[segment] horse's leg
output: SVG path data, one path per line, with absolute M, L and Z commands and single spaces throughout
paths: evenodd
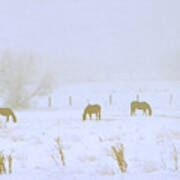
M 98 113 L 96 113 L 96 120 L 98 120 Z
M 147 112 L 145 108 L 144 113 L 144 115 L 147 116 Z
M 141 110 L 143 111 L 143 115 L 147 115 L 145 113 L 145 109 Z
M 132 109 L 132 116 L 135 116 L 135 109 Z
M 91 113 L 89 114 L 90 120 L 92 120 L 92 114 Z
M 135 111 L 131 106 L 131 110 L 130 115 L 133 116 Z
M 6 118 L 6 122 L 9 122 L 9 115 L 7 115 Z

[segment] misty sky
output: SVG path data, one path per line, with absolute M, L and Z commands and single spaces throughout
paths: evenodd
M 179 21 L 180 17 L 180 0 L 169 0 L 12 0 L 0 0 L 0 51 L 2 52 L 7 49 L 20 52 L 32 52 L 43 57 L 47 63 L 56 63 L 59 68 L 59 76 L 67 76 L 71 78 L 79 79 L 83 78 L 86 80 L 107 79 L 153 79 L 180 80 L 180 25 Z

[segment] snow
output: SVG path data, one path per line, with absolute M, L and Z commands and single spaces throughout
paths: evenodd
M 161 84 L 158 88 L 155 84 L 154 89 L 147 86 L 139 91 L 140 86 L 134 87 L 134 91 L 128 87 L 123 89 L 120 85 L 118 87 L 106 85 L 99 86 L 91 85 L 66 86 L 53 94 L 53 106 L 51 110 L 46 107 L 47 103 L 45 100 L 39 102 L 37 110 L 15 111 L 18 121 L 17 125 L 12 122 L 5 124 L 5 118 L 1 117 L 0 151 L 7 155 L 12 154 L 13 160 L 13 171 L 12 175 L 6 174 L 1 175 L 3 180 L 24 180 L 57 180 L 61 179 L 66 180 L 77 180 L 84 179 L 88 180 L 93 179 L 97 180 L 101 179 L 106 180 L 114 179 L 131 180 L 137 179 L 156 180 L 180 180 L 180 170 L 175 170 L 174 151 L 175 146 L 179 158 L 180 152 L 180 108 L 178 108 L 178 99 L 174 98 L 171 106 L 169 103 L 169 94 L 171 93 L 175 97 L 179 97 L 178 91 L 179 87 L 175 85 L 171 86 L 168 83 L 165 87 Z M 130 101 L 135 100 L 137 94 L 140 94 L 140 99 L 148 102 L 152 105 L 153 113 L 152 117 L 144 117 L 141 111 L 137 111 L 135 118 L 129 116 L 129 105 Z M 90 120 L 82 121 L 82 113 L 85 106 L 88 103 L 87 98 L 94 103 L 98 103 L 102 105 L 102 120 L 98 121 L 94 119 Z M 124 150 L 125 159 L 128 165 L 127 172 L 123 174 L 120 171 L 112 151 L 111 147 L 123 144 L 125 149 Z M 62 165 L 55 140 L 59 136 L 65 160 L 65 166 Z M 108 105 L 108 98 L 112 92 L 113 102 L 112 106 Z M 68 96 L 72 95 L 72 106 L 68 106 Z M 40 107 L 41 102 L 43 106 Z

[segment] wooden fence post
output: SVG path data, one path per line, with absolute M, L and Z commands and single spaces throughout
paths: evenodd
M 139 95 L 137 93 L 136 97 L 136 101 L 139 101 L 140 99 Z
M 72 96 L 69 96 L 69 105 L 72 106 Z
M 48 107 L 51 108 L 52 106 L 52 97 L 50 95 L 48 98 Z
M 173 99 L 173 95 L 171 94 L 170 93 L 169 101 L 169 105 L 172 106 Z
M 109 97 L 109 104 L 111 107 L 112 103 L 112 93 Z

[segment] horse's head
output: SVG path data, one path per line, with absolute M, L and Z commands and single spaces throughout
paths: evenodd
M 83 113 L 83 120 L 86 120 L 86 113 Z

